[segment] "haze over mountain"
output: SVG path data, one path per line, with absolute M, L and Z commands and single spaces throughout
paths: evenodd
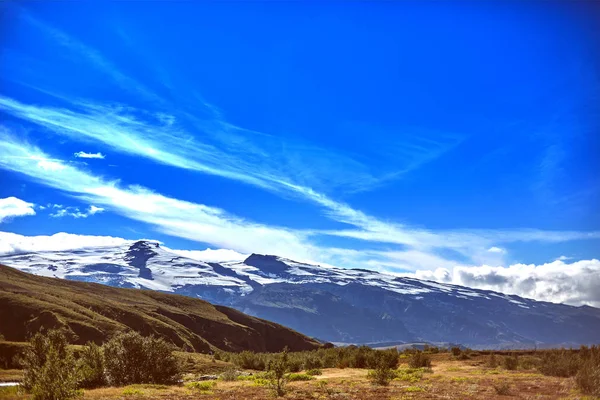
M 390 275 L 362 269 L 348 269 L 306 264 L 271 255 L 252 254 L 242 262 L 207 263 L 184 257 L 162 248 L 157 241 L 134 241 L 123 245 L 88 248 L 71 251 L 24 253 L 0 257 L 1 263 L 38 275 L 129 288 L 150 289 L 200 298 L 214 303 L 233 307 L 245 313 L 276 322 L 325 341 L 349 343 L 398 342 L 453 342 L 475 347 L 529 347 L 557 345 L 576 346 L 597 341 L 600 328 L 600 309 L 585 306 L 579 307 L 537 301 L 495 292 Z

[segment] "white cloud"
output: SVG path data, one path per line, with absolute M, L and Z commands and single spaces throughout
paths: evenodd
M 596 259 L 566 263 L 559 260 L 541 265 L 527 264 L 516 264 L 505 267 L 500 266 L 494 267 L 485 265 L 481 266 L 456 266 L 451 270 L 444 268 L 429 271 L 421 270 L 409 275 L 421 279 L 426 279 L 483 289 L 518 295 L 522 297 L 545 301 L 570 304 L 579 306 L 586 304 L 600 308 L 600 261 Z
M 91 215 L 93 215 L 97 213 L 104 212 L 105 210 L 104 208 L 93 206 L 95 205 L 91 205 L 88 210 L 88 213 Z
M 52 251 L 59 251 L 74 250 L 93 247 L 118 246 L 129 242 L 122 238 L 106 236 L 92 236 L 63 233 L 59 233 L 49 236 L 27 236 L 6 232 L 0 232 L 0 255 L 31 252 Z
M 105 209 L 101 207 L 97 207 L 93 205 L 89 206 L 88 211 L 82 211 L 77 207 L 58 205 L 60 204 L 53 204 L 52 208 L 57 210 L 49 215 L 54 218 L 71 217 L 78 219 L 81 218 L 86 218 L 92 215 L 105 211 Z
M 79 152 L 74 153 L 74 156 L 78 158 L 95 159 L 104 159 L 105 157 L 105 155 L 99 152 L 95 153 L 87 153 L 83 151 L 79 151 Z
M 506 250 L 502 248 L 494 246 L 492 246 L 486 251 L 493 253 L 498 253 L 502 254 L 506 253 Z
M 0 199 L 0 223 L 7 221 L 15 217 L 35 215 L 34 204 L 22 200 L 15 197 L 9 197 L 7 198 Z

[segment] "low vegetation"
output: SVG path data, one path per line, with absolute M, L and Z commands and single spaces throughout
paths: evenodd
M 22 388 L 31 394 L 34 400 L 60 400 L 73 398 L 80 394 L 80 389 L 100 387 L 109 384 L 116 386 L 122 386 L 134 384 L 177 384 L 181 377 L 180 367 L 173 354 L 174 347 L 157 337 L 143 337 L 135 332 L 123 333 L 116 336 L 101 347 L 90 342 L 78 352 L 78 359 L 74 357 L 74 352 L 69 346 L 64 332 L 60 330 L 51 330 L 45 333 L 38 333 L 33 336 L 22 356 L 21 362 L 25 372 L 21 384 Z
M 68 335 L 57 329 L 33 336 L 20 357 L 23 367 L 22 388 L 29 392 L 26 398 L 13 388 L 0 388 L 0 399 L 4 393 L 13 399 L 60 400 L 78 397 L 104 399 L 136 398 L 140 399 L 159 398 L 185 399 L 194 397 L 263 399 L 271 396 L 291 398 L 346 398 L 370 400 L 382 399 L 455 398 L 489 399 L 507 395 L 514 398 L 579 399 L 593 399 L 600 396 L 600 352 L 598 347 L 584 347 L 574 350 L 479 352 L 462 349 L 456 353 L 442 349 L 405 350 L 376 350 L 366 347 L 351 346 L 302 352 L 258 353 L 249 352 L 237 353 L 218 352 L 213 355 L 174 352 L 172 345 L 157 337 L 144 337 L 134 332 L 118 334 L 102 346 L 91 344 L 74 347 L 68 344 Z M 263 368 L 247 368 L 241 365 Z

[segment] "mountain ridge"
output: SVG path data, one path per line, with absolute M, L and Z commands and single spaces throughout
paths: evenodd
M 248 314 L 275 321 L 314 337 L 333 342 L 368 343 L 394 341 L 417 342 L 447 342 L 460 343 L 474 347 L 535 347 L 547 344 L 573 346 L 592 343 L 598 340 L 594 332 L 600 331 L 600 309 L 542 302 L 497 292 L 391 275 L 364 269 L 347 269 L 303 263 L 272 255 L 252 254 L 240 262 L 208 263 L 184 257 L 165 249 L 156 242 L 137 241 L 121 246 L 83 249 L 72 252 L 23 253 L 0 257 L 0 262 L 41 275 L 108 284 L 113 286 L 152 289 L 205 299 L 213 303 L 232 307 Z

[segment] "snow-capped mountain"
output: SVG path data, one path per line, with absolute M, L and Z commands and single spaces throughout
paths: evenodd
M 507 346 L 577 345 L 600 342 L 600 309 L 540 302 L 511 295 L 390 275 L 367 270 L 326 267 L 301 263 L 275 256 L 253 254 L 242 262 L 207 263 L 180 256 L 151 241 L 135 241 L 119 247 L 101 247 L 70 251 L 27 253 L 0 257 L 0 263 L 39 275 L 107 284 L 112 286 L 158 290 L 186 295 L 237 308 L 246 313 L 277 322 L 314 337 L 335 342 L 358 343 L 393 341 L 400 342 L 427 341 L 460 343 L 474 347 Z

